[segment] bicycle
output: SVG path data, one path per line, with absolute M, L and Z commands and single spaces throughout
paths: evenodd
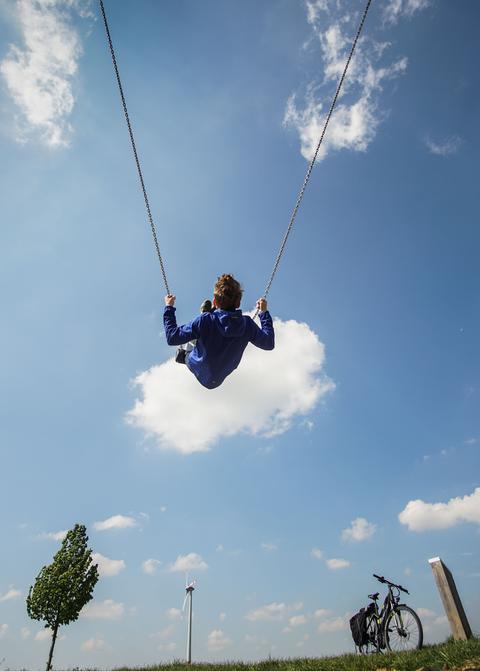
M 409 594 L 407 589 L 380 576 L 372 574 L 379 582 L 388 586 L 388 591 L 381 610 L 378 605 L 379 592 L 371 594 L 367 597 L 372 600 L 366 610 L 366 643 L 358 649 L 364 654 L 385 650 L 398 652 L 408 650 L 421 649 L 423 645 L 423 630 L 421 622 L 415 611 L 407 605 L 400 602 L 400 591 Z

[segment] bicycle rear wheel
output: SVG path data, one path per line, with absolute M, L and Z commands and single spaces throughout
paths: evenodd
M 362 654 L 369 654 L 376 653 L 380 652 L 380 643 L 379 636 L 380 632 L 375 616 L 371 615 L 367 621 L 366 630 L 366 643 L 362 646 L 360 646 L 359 651 Z
M 404 651 L 408 650 L 421 649 L 423 644 L 423 629 L 419 617 L 410 607 L 403 605 L 399 605 L 390 613 L 385 623 L 384 636 L 386 646 L 389 651 Z

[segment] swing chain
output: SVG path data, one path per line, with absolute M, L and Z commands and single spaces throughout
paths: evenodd
M 146 208 L 148 218 L 150 225 L 156 251 L 158 258 L 165 287 L 167 294 L 171 293 L 167 279 L 165 268 L 158 241 L 156 228 L 153 219 L 145 185 L 142 171 L 138 155 L 132 127 L 129 116 L 118 67 L 105 10 L 103 0 L 99 0 L 106 33 L 119 91 L 134 157 Z
M 365 22 L 372 0 L 367 0 L 363 14 L 346 63 L 323 127 L 322 133 L 313 156 L 308 167 L 304 181 L 296 201 L 287 229 L 285 233 L 269 279 L 262 297 L 266 298 L 269 292 L 285 249 L 287 241 L 293 226 L 305 191 L 308 183 L 322 143 L 331 117 L 335 107 L 354 52 Z

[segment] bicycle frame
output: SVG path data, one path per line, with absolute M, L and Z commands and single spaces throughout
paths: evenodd
M 388 592 L 380 610 L 378 605 L 377 600 L 373 600 L 369 606 L 370 608 L 373 604 L 373 607 L 369 622 L 371 622 L 374 617 L 377 631 L 377 641 L 371 641 L 377 648 L 381 649 L 385 648 L 385 642 L 384 637 L 386 622 L 390 613 L 396 609 L 396 607 L 404 604 L 400 604 L 400 591 L 396 585 L 392 584 L 388 584 Z M 403 628 L 403 624 L 400 620 L 400 624 Z M 395 595 L 393 589 L 397 591 Z

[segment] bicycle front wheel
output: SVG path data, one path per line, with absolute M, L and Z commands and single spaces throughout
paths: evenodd
M 417 649 L 421 649 L 423 644 L 423 629 L 419 617 L 410 607 L 403 605 L 399 605 L 390 613 L 385 624 L 385 643 L 388 650 L 397 652 Z

